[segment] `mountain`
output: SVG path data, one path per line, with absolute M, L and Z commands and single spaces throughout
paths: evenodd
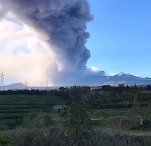
M 87 75 L 84 79 L 83 83 L 90 85 L 102 85 L 106 84 L 113 85 L 123 84 L 130 85 L 136 85 L 134 84 L 140 85 L 147 84 L 151 84 L 151 78 L 146 77 L 144 78 L 133 75 L 129 73 L 121 72 L 117 74 L 113 75 L 109 74 L 105 72 L 99 71 L 101 72 L 94 73 L 90 75 Z
M 116 85 L 114 86 L 121 84 L 129 85 L 133 85 L 137 84 L 138 85 L 142 85 L 151 84 L 151 78 L 147 77 L 144 77 L 146 78 L 136 76 L 129 73 L 121 72 L 117 74 L 113 75 L 113 74 L 106 73 L 105 71 L 100 71 L 96 72 L 88 72 L 81 78 L 80 79 L 77 83 L 71 85 L 86 85 L 91 86 L 95 85 L 97 86 L 109 84 L 110 85 Z M 13 89 L 11 90 L 20 89 L 45 89 L 58 89 L 59 87 L 64 85 L 52 86 L 54 87 L 38 86 L 28 86 L 28 87 L 21 83 L 12 83 L 14 84 L 7 85 L 5 86 L 5 90 Z
M 106 82 L 107 83 L 113 85 L 117 85 L 123 83 L 123 84 L 132 85 L 136 84 L 139 85 L 147 84 L 151 84 L 151 78 L 144 77 L 146 78 L 136 76 L 128 73 L 120 72 L 122 73 L 119 73 L 109 77 Z
M 6 90 L 12 90 L 25 89 L 30 89 L 28 90 L 33 89 L 45 90 L 50 89 L 57 89 L 60 87 L 58 86 L 50 86 L 52 87 L 48 86 L 50 87 L 44 86 L 27 86 L 22 83 L 11 83 L 13 84 L 5 85 L 4 88 Z
M 4 88 L 5 90 L 9 90 L 22 89 L 26 89 L 26 86 L 24 84 L 20 83 L 12 83 L 14 84 L 7 85 L 6 84 Z

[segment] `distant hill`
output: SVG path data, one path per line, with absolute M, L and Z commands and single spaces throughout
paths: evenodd
M 5 85 L 4 89 L 7 90 L 12 90 L 25 89 L 37 89 L 42 90 L 53 89 L 57 89 L 60 87 L 58 86 L 48 86 L 50 87 L 42 86 L 27 86 L 22 83 L 11 83 L 13 84 Z
M 132 85 L 136 85 L 134 84 L 140 85 L 144 85 L 151 84 L 151 78 L 147 77 L 144 77 L 146 78 L 136 76 L 129 73 L 122 72 L 114 75 L 109 74 L 103 71 L 102 71 L 95 73 L 87 74 L 76 83 L 71 85 L 86 85 L 91 86 L 95 85 L 96 86 L 105 85 L 107 84 L 115 86 L 119 84 Z M 41 86 L 30 86 L 26 87 L 24 84 L 20 83 L 12 83 L 14 84 L 7 85 L 5 86 L 5 90 L 14 89 L 12 90 L 19 89 L 38 89 L 42 90 L 53 89 L 58 89 L 59 87 L 60 86 L 65 86 L 65 84 L 51 87 Z
M 5 85 L 4 89 L 7 90 L 13 89 L 11 90 L 20 89 L 26 89 L 26 86 L 24 84 L 20 83 L 13 83 L 9 85 Z

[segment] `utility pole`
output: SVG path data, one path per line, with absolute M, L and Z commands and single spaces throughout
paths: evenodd
M 0 75 L 1 78 L 0 89 L 2 92 L 4 89 L 4 76 L 5 76 L 2 70 L 2 73 Z
M 48 89 L 49 83 L 47 79 L 47 91 Z

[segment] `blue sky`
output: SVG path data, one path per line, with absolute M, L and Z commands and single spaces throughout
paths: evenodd
M 94 16 L 94 20 L 88 24 L 88 31 L 90 32 L 91 36 L 87 43 L 87 47 L 91 50 L 91 57 L 88 62 L 86 66 L 93 66 L 97 67 L 102 70 L 113 73 L 123 72 L 127 72 L 141 76 L 147 76 L 151 77 L 151 56 L 150 58 L 151 50 L 151 8 L 150 10 L 151 5 L 151 1 L 147 0 L 141 1 L 143 0 L 89 0 L 90 5 L 91 7 L 91 11 Z

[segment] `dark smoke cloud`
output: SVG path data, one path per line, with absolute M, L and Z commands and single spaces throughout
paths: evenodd
M 86 23 L 92 20 L 92 16 L 90 13 L 90 9 L 87 0 L 0 0 L 0 3 L 2 7 L 1 11 L 1 15 L 5 15 L 5 13 L 10 12 L 14 13 L 17 18 L 24 23 L 29 26 L 36 30 L 38 33 L 43 34 L 41 38 L 49 47 L 49 49 L 55 54 L 52 58 L 50 55 L 50 62 L 54 62 L 54 67 L 50 66 L 49 72 L 53 72 L 53 76 L 50 77 L 55 79 L 54 80 L 55 83 L 60 83 L 65 81 L 70 83 L 70 81 L 74 83 L 81 72 L 81 71 L 85 70 L 86 63 L 90 56 L 90 52 L 85 46 L 86 42 L 89 37 L 89 33 L 86 30 Z

